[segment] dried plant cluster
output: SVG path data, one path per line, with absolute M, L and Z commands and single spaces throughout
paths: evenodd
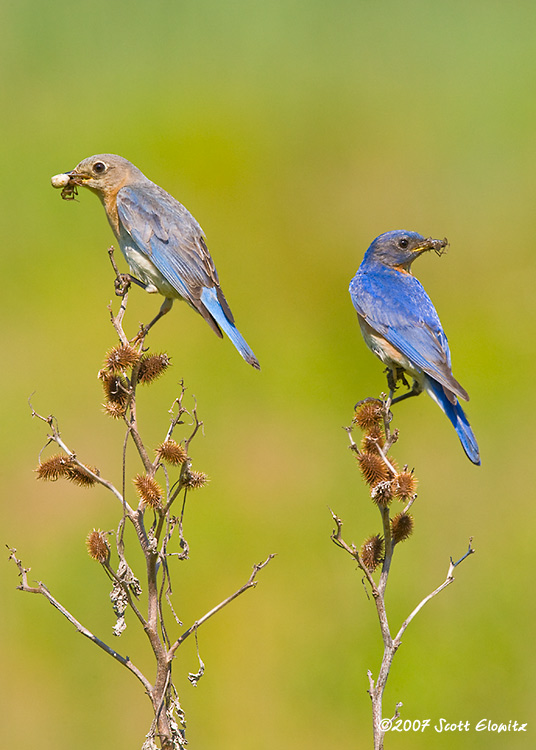
M 423 606 L 453 581 L 453 569 L 474 551 L 470 541 L 468 551 L 456 563 L 451 560 L 445 581 L 418 604 L 402 624 L 396 635 L 392 635 L 385 604 L 385 592 L 396 546 L 410 537 L 414 528 L 414 519 L 410 511 L 417 498 L 417 478 L 407 465 L 400 469 L 390 453 L 399 436 L 398 430 L 391 430 L 392 415 L 390 410 L 394 389 L 394 383 L 388 397 L 382 395 L 381 399 L 368 398 L 357 404 L 351 426 L 346 428 L 350 441 L 350 447 L 356 458 L 363 480 L 368 487 L 371 500 L 378 508 L 381 520 L 381 530 L 365 539 L 359 548 L 343 540 L 342 531 L 343 521 L 332 512 L 336 527 L 332 535 L 333 541 L 350 555 L 362 572 L 371 592 L 376 607 L 384 648 L 384 653 L 377 679 L 373 679 L 372 671 L 368 671 L 369 693 L 372 703 L 374 750 L 383 750 L 386 727 L 389 723 L 382 715 L 383 694 L 394 656 L 401 643 L 402 636 L 409 624 Z M 362 434 L 359 444 L 353 439 L 353 431 L 360 427 Z M 401 703 L 397 703 L 393 719 L 397 717 Z
M 189 547 L 183 532 L 187 498 L 190 492 L 206 485 L 208 478 L 204 472 L 192 468 L 190 446 L 202 427 L 195 402 L 188 410 L 185 405 L 186 391 L 183 383 L 169 413 L 171 417 L 160 444 L 151 449 L 146 445 L 138 428 L 137 409 L 137 388 L 153 383 L 168 370 L 171 361 L 166 353 L 151 354 L 143 348 L 148 329 L 143 329 L 130 341 L 122 328 L 128 295 L 128 279 L 117 276 L 116 289 L 122 300 L 118 314 L 114 315 L 110 306 L 111 320 L 120 342 L 107 352 L 99 377 L 103 387 L 105 412 L 112 418 L 123 421 L 126 431 L 124 443 L 121 488 L 100 474 L 98 468 L 82 463 L 64 441 L 54 416 L 43 417 L 32 409 L 32 414 L 48 426 L 46 447 L 53 444 L 60 451 L 40 459 L 36 472 L 37 478 L 46 481 L 66 480 L 85 488 L 103 486 L 118 503 L 119 519 L 116 531 L 91 530 L 87 535 L 86 544 L 90 557 L 100 564 L 112 583 L 111 601 L 116 620 L 113 629 L 114 636 L 120 636 L 127 626 L 127 616 L 142 627 L 154 657 L 154 673 L 151 679 L 142 672 L 129 657 L 124 657 L 80 623 L 51 593 L 43 583 L 31 587 L 28 578 L 29 567 L 25 569 L 12 548 L 11 557 L 17 566 L 22 580 L 19 589 L 45 596 L 79 631 L 133 673 L 142 684 L 151 701 L 154 718 L 141 750 L 178 750 L 186 747 L 185 719 L 172 678 L 172 663 L 179 647 L 192 634 L 197 638 L 198 629 L 213 615 L 241 594 L 256 585 L 256 577 L 274 555 L 254 566 L 251 575 L 243 585 L 184 630 L 172 604 L 172 572 L 189 557 Z M 124 534 L 126 524 L 131 524 L 146 562 L 143 575 L 136 575 L 129 563 Z M 127 445 L 133 445 L 143 467 L 129 482 L 126 473 Z M 205 670 L 199 656 L 200 671 L 188 676 L 195 686 Z
M 369 571 L 373 572 L 385 559 L 385 537 L 392 547 L 408 538 L 413 530 L 414 520 L 409 511 L 416 499 L 417 479 L 412 471 L 406 466 L 399 470 L 394 459 L 387 454 L 398 437 L 398 432 L 390 432 L 384 409 L 384 402 L 373 399 L 368 399 L 356 406 L 353 425 L 361 428 L 363 435 L 360 446 L 352 444 L 363 479 L 370 488 L 371 499 L 382 510 L 382 521 L 387 509 L 389 516 L 389 535 L 376 534 L 365 541 L 360 550 L 363 561 Z M 389 510 L 394 500 L 406 504 L 402 511 L 393 516 Z

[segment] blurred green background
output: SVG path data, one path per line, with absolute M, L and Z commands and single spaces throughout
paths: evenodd
M 192 446 L 195 467 L 210 474 L 211 485 L 191 497 L 185 525 L 192 559 L 174 572 L 176 608 L 187 625 L 245 582 L 254 563 L 277 551 L 278 555 L 251 590 L 199 631 L 206 674 L 194 691 L 185 676 L 198 668 L 194 642 L 186 644 L 174 666 L 192 749 L 371 747 L 367 668 L 377 673 L 381 653 L 376 615 L 351 560 L 328 539 L 333 526 L 328 506 L 344 518 L 346 539 L 357 542 L 380 529 L 341 427 L 351 421 L 353 403 L 386 388 L 381 366 L 363 344 L 346 288 L 371 240 L 382 231 L 403 227 L 451 240 L 446 257 L 425 256 L 414 269 L 434 300 L 452 345 L 454 373 L 473 397 L 467 410 L 481 446 L 482 468 L 469 464 L 448 421 L 426 396 L 399 405 L 394 415 L 402 436 L 393 455 L 416 469 L 420 481 L 415 536 L 396 553 L 388 598 L 393 628 L 446 576 L 449 557 L 462 555 L 472 534 L 477 553 L 458 569 L 456 582 L 425 608 L 407 631 L 387 686 L 384 714 L 389 717 L 400 700 L 404 719 L 530 722 L 536 696 L 534 636 L 534 435 L 534 163 L 536 156 L 536 7 L 533 2 L 320 0 L 95 2 L 4 0 L 0 8 L 0 46 L 3 101 L 0 187 L 3 207 L 2 541 L 16 547 L 25 564 L 95 633 L 112 643 L 108 580 L 84 550 L 87 531 L 115 527 L 119 510 L 104 490 L 37 484 L 33 470 L 46 439 L 43 425 L 31 419 L 27 399 L 43 414 L 55 413 L 68 446 L 119 484 L 123 428 L 103 415 L 97 371 L 114 338 L 107 309 L 114 287 L 106 251 L 113 238 L 99 203 L 88 191 L 66 204 L 50 186 L 50 176 L 99 151 L 122 154 L 185 204 L 200 221 L 240 328 L 262 363 L 261 374 L 246 366 L 228 341 L 219 341 L 200 318 L 180 304 L 151 333 L 150 344 L 173 357 L 171 373 L 141 395 L 140 420 L 150 446 L 162 439 L 180 377 L 195 396 L 206 431 Z M 149 703 L 135 679 L 77 633 L 44 599 L 18 593 L 16 571 L 6 555 L 1 565 L 1 747 L 36 748 L 139 748 L 151 719 Z M 386 738 L 391 748 L 533 748 L 534 728 L 528 734 L 404 732 Z M 135 289 L 130 296 L 127 327 L 133 332 L 154 314 L 160 301 Z M 145 642 L 133 624 L 113 646 L 150 671 Z

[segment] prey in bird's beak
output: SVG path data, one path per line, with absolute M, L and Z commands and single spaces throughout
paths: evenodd
M 61 195 L 62 199 L 67 200 L 74 200 L 77 195 L 77 186 L 83 183 L 83 176 L 72 170 L 72 171 L 55 175 L 51 179 L 51 183 L 54 188 L 62 188 Z
M 441 239 L 443 240 L 430 238 L 429 236 L 419 247 L 415 248 L 415 252 L 419 252 L 420 253 L 432 250 L 439 256 L 443 254 L 447 251 L 449 244 L 447 238 Z

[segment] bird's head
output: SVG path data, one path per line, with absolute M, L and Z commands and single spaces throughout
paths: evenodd
M 374 260 L 388 266 L 399 268 L 409 271 L 412 262 L 424 252 L 433 250 L 439 255 L 446 251 L 449 241 L 445 238 L 441 240 L 430 238 L 426 238 L 416 232 L 396 230 L 384 233 L 377 237 L 369 247 L 365 256 L 366 260 Z
M 82 161 L 71 171 L 55 175 L 51 180 L 53 187 L 62 188 L 62 197 L 67 200 L 73 199 L 78 186 L 86 187 L 102 195 L 110 191 L 117 192 L 124 184 L 130 184 L 143 176 L 139 169 L 122 157 L 111 154 L 99 154 L 87 158 Z

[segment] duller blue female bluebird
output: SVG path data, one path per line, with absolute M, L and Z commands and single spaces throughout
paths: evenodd
M 453 376 L 448 342 L 433 304 L 421 284 L 411 273 L 411 263 L 426 251 L 433 250 L 441 255 L 448 241 L 426 238 L 415 232 L 403 231 L 390 231 L 379 236 L 370 245 L 358 270 L 350 284 L 349 290 L 366 344 L 387 367 L 389 388 L 394 391 L 398 380 L 404 380 L 404 372 L 413 377 L 413 386 L 410 391 L 392 400 L 393 403 L 418 394 L 425 390 L 441 408 L 454 426 L 466 454 L 474 464 L 480 465 L 479 449 L 473 432 L 457 398 L 469 400 L 468 394 Z
M 137 283 L 150 293 L 158 292 L 165 297 L 159 313 L 147 328 L 171 309 L 174 299 L 183 299 L 202 316 L 219 337 L 224 331 L 246 362 L 260 370 L 258 360 L 236 327 L 232 313 L 221 288 L 215 266 L 206 244 L 203 231 L 196 220 L 185 207 L 159 186 L 147 179 L 138 168 L 122 157 L 110 154 L 99 154 L 82 160 L 72 171 L 52 177 L 52 186 L 63 188 L 62 197 L 72 199 L 77 186 L 86 187 L 98 195 L 105 209 L 107 217 L 132 274 L 131 280 Z

